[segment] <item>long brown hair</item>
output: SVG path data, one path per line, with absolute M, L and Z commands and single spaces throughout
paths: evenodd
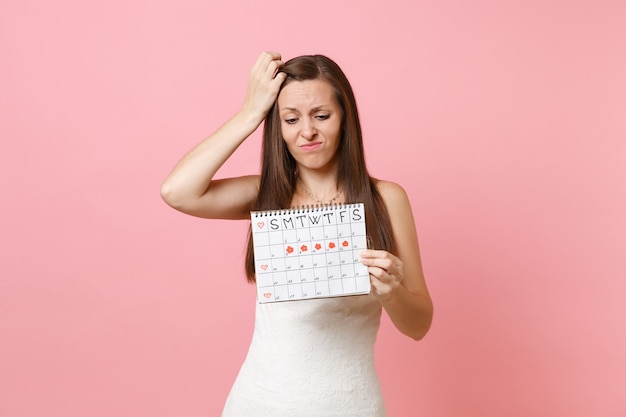
M 369 176 L 365 161 L 361 127 L 355 98 L 348 80 L 343 72 L 335 62 L 322 55 L 307 55 L 294 58 L 286 62 L 280 71 L 288 75 L 281 89 L 292 82 L 318 79 L 328 81 L 334 90 L 336 98 L 343 112 L 342 129 L 342 136 L 338 151 L 339 156 L 338 183 L 343 186 L 346 203 L 359 202 L 364 203 L 369 246 L 376 249 L 383 249 L 393 253 L 394 247 L 389 216 L 384 203 L 375 185 L 375 179 Z M 296 162 L 289 152 L 282 137 L 277 100 L 265 119 L 263 137 L 260 188 L 253 210 L 265 210 L 289 208 L 295 191 L 297 177 Z M 250 230 L 248 241 L 245 269 L 249 282 L 255 282 L 255 270 L 252 234 Z

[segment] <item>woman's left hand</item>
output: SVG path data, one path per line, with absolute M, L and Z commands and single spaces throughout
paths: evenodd
M 404 277 L 403 263 L 399 258 L 384 250 L 363 250 L 360 254 L 362 264 L 367 265 L 372 286 L 372 294 L 382 301 L 392 295 L 402 284 Z

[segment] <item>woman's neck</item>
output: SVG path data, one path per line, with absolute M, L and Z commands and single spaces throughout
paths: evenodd
M 303 201 L 308 201 L 309 204 L 329 204 L 338 203 L 343 201 L 343 185 L 339 184 L 336 172 L 332 174 L 305 170 L 299 170 L 296 185 L 296 194 L 298 194 L 298 200 Z

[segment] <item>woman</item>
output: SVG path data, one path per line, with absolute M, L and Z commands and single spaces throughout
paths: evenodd
M 414 221 L 407 196 L 399 185 L 370 177 L 365 166 L 360 124 L 353 92 L 343 72 L 333 61 L 323 56 L 302 56 L 283 63 L 279 53 L 265 52 L 260 55 L 251 71 L 246 95 L 242 109 L 213 134 L 183 157 L 163 183 L 161 190 L 162 197 L 171 206 L 187 214 L 208 218 L 250 220 L 250 210 L 264 210 L 322 204 L 365 203 L 369 248 L 361 253 L 361 262 L 369 268 L 372 292 L 368 295 L 262 304 L 257 303 L 254 335 L 248 354 L 227 400 L 223 416 L 365 416 L 380 417 L 386 414 L 374 365 L 373 348 L 383 307 L 399 331 L 416 340 L 423 338 L 431 324 L 433 307 L 423 276 Z M 252 134 L 264 120 L 262 174 L 214 180 L 213 176 L 244 140 Z M 254 282 L 254 259 L 250 236 L 246 264 L 248 280 Z

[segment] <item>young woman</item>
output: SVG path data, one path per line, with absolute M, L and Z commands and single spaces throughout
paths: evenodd
M 367 295 L 260 304 L 256 305 L 255 329 L 249 352 L 227 399 L 223 416 L 299 416 L 364 416 L 381 417 L 386 413 L 374 364 L 373 349 L 383 307 L 399 331 L 416 340 L 423 338 L 431 324 L 433 308 L 423 275 L 414 220 L 407 195 L 398 184 L 369 177 L 365 164 L 360 124 L 355 100 L 350 84 L 336 63 L 324 56 L 302 56 L 283 63 L 279 53 L 263 52 L 251 70 L 246 96 L 241 110 L 214 133 L 184 156 L 162 184 L 161 195 L 168 205 L 187 214 L 206 218 L 250 220 L 250 210 L 266 210 L 324 204 L 365 203 L 369 248 L 361 253 L 361 262 L 369 268 L 372 291 Z M 263 122 L 264 128 L 261 174 L 222 179 L 212 179 L 219 168 Z M 246 264 L 248 280 L 254 282 L 254 259 L 250 236 Z

